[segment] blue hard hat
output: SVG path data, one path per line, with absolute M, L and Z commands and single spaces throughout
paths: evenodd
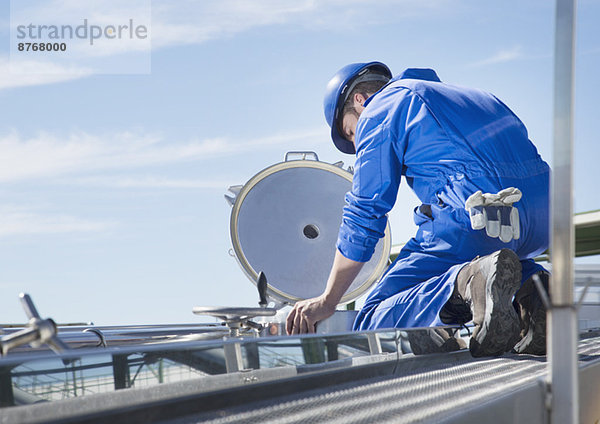
M 356 84 L 360 82 L 379 80 L 387 82 L 392 76 L 391 72 L 387 66 L 380 62 L 368 62 L 366 63 L 352 63 L 340 69 L 327 84 L 324 100 L 324 111 L 326 120 L 331 128 L 331 136 L 334 143 L 337 148 L 344 153 L 351 154 L 355 154 L 355 148 L 353 143 L 342 136 L 340 131 L 342 118 L 341 113 L 348 96 Z

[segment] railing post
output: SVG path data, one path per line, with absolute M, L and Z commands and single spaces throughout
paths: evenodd
M 552 234 L 551 257 L 553 274 L 550 287 L 552 306 L 548 312 L 548 361 L 551 396 L 551 406 L 550 417 L 553 424 L 579 423 L 578 391 L 577 324 L 577 312 L 574 305 L 573 280 L 574 235 L 573 222 L 573 127 L 575 16 L 575 0 L 556 0 L 555 52 L 554 63 L 554 135 L 551 214 L 552 218 Z

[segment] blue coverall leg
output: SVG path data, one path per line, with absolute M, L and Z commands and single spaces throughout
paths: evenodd
M 453 322 L 441 322 L 440 312 L 454 291 L 454 283 L 460 270 L 479 254 L 488 254 L 504 246 L 499 246 L 493 241 L 490 246 L 485 246 L 492 240 L 485 240 L 484 231 L 476 232 L 467 228 L 467 232 L 475 236 L 470 248 L 461 247 L 460 252 L 431 232 L 433 219 L 421 213 L 420 208 L 415 208 L 415 223 L 420 226 L 417 234 L 402 249 L 394 263 L 390 266 L 378 284 L 368 297 L 354 324 L 354 330 L 367 330 L 379 328 L 408 328 L 437 326 L 453 324 L 461 324 L 460 320 Z M 532 259 L 522 259 L 522 284 L 535 273 L 545 269 Z M 522 254 L 517 242 L 508 246 Z M 446 229 L 452 231 L 450 224 L 446 223 Z M 485 243 L 482 247 L 477 241 Z M 463 233 L 463 228 L 458 232 Z
M 443 197 L 450 205 L 425 205 L 415 208 L 414 219 L 418 229 L 417 234 L 403 248 L 397 258 L 368 297 L 354 324 L 356 330 L 383 328 L 427 327 L 462 323 L 458 320 L 454 322 L 442 322 L 440 312 L 452 294 L 456 278 L 460 270 L 477 256 L 483 256 L 503 248 L 511 248 L 522 260 L 522 284 L 535 273 L 545 269 L 531 259 L 543 252 L 549 236 L 548 191 L 549 172 L 542 172 L 526 179 L 502 178 L 491 183 L 506 187 L 517 186 L 523 191 L 523 200 L 515 205 L 521 218 L 521 237 L 508 243 L 487 236 L 484 230 L 473 230 L 463 207 L 450 196 Z M 453 186 L 453 191 L 473 190 L 466 187 L 471 184 L 487 187 L 482 178 L 475 182 L 467 180 Z

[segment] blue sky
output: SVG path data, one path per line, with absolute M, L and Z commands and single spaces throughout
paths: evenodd
M 9 2 L 0 3 L 0 312 L 0 322 L 22 322 L 25 318 L 17 299 L 18 292 L 30 292 L 42 315 L 60 322 L 91 321 L 100 324 L 178 322 L 197 322 L 190 309 L 195 305 L 257 305 L 256 291 L 229 254 L 229 207 L 222 198 L 228 186 L 243 183 L 260 170 L 281 160 L 288 150 L 315 150 L 324 161 L 352 163 L 353 158 L 337 152 L 331 144 L 322 110 L 323 88 L 336 70 L 349 62 L 383 60 L 396 74 L 407 67 L 432 67 L 445 82 L 485 89 L 497 95 L 520 116 L 543 157 L 551 163 L 554 3 L 542 0 L 493 2 L 436 0 L 427 2 L 412 0 L 366 2 L 349 0 L 297 1 L 152 1 L 151 73 L 136 75 L 94 75 L 84 68 L 64 70 L 56 63 L 52 74 L 9 73 Z M 600 209 L 598 158 L 596 98 L 600 93 L 597 71 L 600 67 L 600 1 L 578 1 L 576 96 L 575 210 Z M 416 230 L 411 217 L 416 198 L 403 188 L 391 218 L 394 244 L 406 241 Z M 39 5 L 67 8 L 76 3 L 68 0 L 46 0 Z M 107 60 L 125 60 L 120 51 L 106 53 Z

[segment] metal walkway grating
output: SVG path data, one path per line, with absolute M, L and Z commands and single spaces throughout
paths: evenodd
M 526 355 L 506 355 L 502 357 L 489 359 L 472 359 L 467 351 L 447 355 L 433 355 L 421 357 L 424 366 L 403 372 L 401 360 L 394 375 L 372 378 L 283 397 L 256 402 L 229 409 L 222 409 L 209 413 L 199 414 L 167 421 L 172 424 L 207 422 L 216 424 L 235 423 L 337 423 L 434 422 L 451 421 L 468 412 L 469 408 L 486 404 L 493 405 L 498 399 L 529 386 L 535 386 L 546 373 L 546 358 Z M 490 422 L 532 422 L 533 417 L 541 414 L 539 410 L 544 401 L 537 390 L 539 407 L 523 402 L 521 410 L 505 410 L 502 417 L 490 417 Z M 600 360 L 600 338 L 581 340 L 579 347 L 580 365 Z

